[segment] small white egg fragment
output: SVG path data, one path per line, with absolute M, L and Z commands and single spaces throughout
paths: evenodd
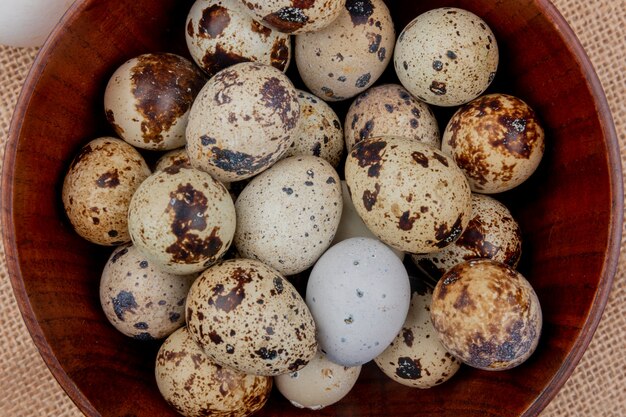
M 545 135 L 535 112 L 521 99 L 506 94 L 492 94 L 483 96 L 460 108 L 454 115 L 445 129 L 442 144 L 442 151 L 452 157 L 456 163 L 464 172 L 473 191 L 488 194 L 504 192 L 516 187 L 529 178 L 537 168 L 543 156 L 545 148 Z
M 191 106 L 197 94 L 207 81 L 204 75 L 193 63 L 182 57 L 168 53 L 154 53 L 141 55 L 126 62 L 114 72 L 106 87 L 104 98 L 104 105 L 107 119 L 118 135 L 130 144 L 139 148 L 153 150 L 170 150 L 186 145 L 185 132 Z
M 406 138 L 389 137 L 385 138 L 373 138 L 356 143 L 346 161 L 345 176 L 357 212 L 371 231 L 386 244 L 408 253 L 428 253 L 438 251 L 452 243 L 459 237 L 471 218 L 471 191 L 463 173 L 450 158 L 434 147 Z
M 297 89 L 301 112 L 299 129 L 294 141 L 283 157 L 307 155 L 320 157 L 328 161 L 334 168 L 338 167 L 344 153 L 344 147 L 343 130 L 339 119 L 333 110 L 326 102 L 311 94 Z
M 484 92 L 494 79 L 499 64 L 499 52 L 494 34 L 482 19 L 469 11 L 456 8 L 445 7 L 428 11 L 416 18 L 406 26 L 398 38 L 394 56 L 395 69 L 401 83 L 408 91 L 421 100 L 437 106 L 454 106 L 466 103 L 474 99 Z
M 241 255 L 248 258 L 257 259 L 285 275 L 292 275 L 303 271 L 312 266 L 330 245 L 339 225 L 343 205 L 342 200 L 340 180 L 336 172 L 328 162 L 320 158 L 312 156 L 299 156 L 285 159 L 277 163 L 271 168 L 253 179 L 240 194 L 236 202 L 237 222 L 234 243 Z
M 286 71 L 291 58 L 291 40 L 289 35 L 278 32 L 264 26 L 251 18 L 242 7 L 240 0 L 197 0 L 193 5 L 187 17 L 186 34 L 186 43 L 192 57 L 197 64 L 210 76 L 230 66 L 243 62 L 253 61 L 272 66 L 282 71 Z
M 300 107 L 296 90 L 290 80 L 281 72 L 273 67 L 257 63 L 241 63 L 223 70 L 214 76 L 202 89 L 192 107 L 187 130 L 187 151 L 193 166 L 209 173 L 220 181 L 227 182 L 239 181 L 254 176 L 268 168 L 280 158 L 292 144 L 297 130 L 300 117 Z
M 329 25 L 336 20 L 340 13 L 346 3 L 346 0 L 239 0 L 250 15 L 255 19 L 267 26 L 284 33 L 291 33 L 295 34 L 300 33 L 315 32 L 320 30 Z
M 356 383 L 361 371 L 361 366 L 345 367 L 334 363 L 327 359 L 323 353 L 319 352 L 302 370 L 274 377 L 274 382 L 280 393 L 296 407 L 318 410 L 338 402 L 348 394 Z
M 488 259 L 479 259 L 459 264 L 447 272 L 436 285 L 431 305 L 431 319 L 442 343 L 448 351 L 468 365 L 485 370 L 507 370 L 519 365 L 527 359 L 536 350 L 542 327 L 542 313 L 538 298 L 530 283 L 519 273 L 504 264 Z
M 302 80 L 313 94 L 327 101 L 340 101 L 355 96 L 374 84 L 384 71 L 391 59 L 395 41 L 395 31 L 391 15 L 383 0 L 347 0 L 339 16 L 331 25 L 319 31 L 296 36 L 295 49 L 296 62 Z
M 377 240 L 365 238 L 352 238 L 339 243 L 328 250 L 318 261 L 311 272 L 307 286 L 306 301 L 317 326 L 318 331 L 317 336 L 321 351 L 334 363 L 349 367 L 361 365 L 375 358 L 386 349 L 400 331 L 408 313 L 410 301 L 410 284 L 405 267 L 395 254 L 385 245 Z
M 307 306 L 294 287 L 276 271 L 258 261 L 240 258 L 222 262 L 206 270 L 192 285 L 186 303 L 186 319 L 190 335 L 215 362 L 249 374 L 272 376 L 297 371 L 306 365 L 315 355 L 317 348 L 315 337 L 316 326 Z
M 448 270 L 458 264 L 468 260 L 480 258 L 492 259 L 503 263 L 515 269 L 522 254 L 522 244 L 521 229 L 509 210 L 505 205 L 491 197 L 479 194 L 472 194 L 472 218 L 461 235 L 455 242 L 438 252 L 421 255 L 412 255 L 412 259 L 416 266 L 432 278 L 437 280 Z
M 390 378 L 403 385 L 424 389 L 430 388 L 449 380 L 460 368 L 461 363 L 446 350 L 439 340 L 430 318 L 430 305 L 432 297 L 432 291 L 424 290 L 413 294 L 408 315 L 401 331 L 387 349 L 374 360 L 377 366 Z
M 233 202 L 226 188 L 219 182 L 206 173 L 179 165 L 174 165 L 149 177 L 137 190 L 131 201 L 128 213 L 129 230 L 133 242 L 144 256 L 166 272 L 177 274 L 188 274 L 201 271 L 216 262 L 229 249 L 235 230 L 236 216 Z
M 169 274 L 162 271 L 140 254 L 138 250 L 129 243 L 115 249 L 104 267 L 100 282 L 100 302 L 107 318 L 115 328 L 127 336 L 142 340 L 160 339 L 168 336 L 184 324 L 184 305 L 188 291 L 197 275 L 193 274 L 184 276 Z
M 176 166 L 181 166 L 187 168 L 191 168 L 191 164 L 187 153 L 185 148 L 180 148 L 168 152 L 161 156 L 157 161 L 155 168 L 155 172 L 160 171 L 175 169 Z
M 82 237 L 93 243 L 110 246 L 119 245 L 130 241 L 127 215 L 130 202 L 133 195 L 142 182 L 150 175 L 150 170 L 143 158 L 132 146 L 122 140 L 110 137 L 103 137 L 91 141 L 82 148 L 73 160 L 64 179 L 62 194 L 62 200 L 67 215 L 75 231 Z
M 171 335 L 163 344 L 156 355 L 155 375 L 158 389 L 165 400 L 182 415 L 188 417 L 213 416 L 246 417 L 255 413 L 263 407 L 269 398 L 272 386 L 272 378 L 244 374 L 232 369 L 215 364 L 206 356 L 190 336 L 187 328 L 183 327 Z
M 32 0 L 28 1 L 20 0 L 2 0 L 0 3 L 0 44 L 16 47 L 38 47 L 42 45 L 67 10 L 74 2 L 74 0 Z
M 394 84 L 387 84 L 372 88 L 359 95 L 350 107 L 345 120 L 345 141 L 347 149 L 351 150 L 356 142 L 373 137 L 382 137 L 391 136 L 411 138 L 440 149 L 440 133 L 436 118 L 428 105 L 416 99 L 402 86 Z

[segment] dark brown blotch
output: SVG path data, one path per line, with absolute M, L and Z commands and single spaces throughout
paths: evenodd
M 414 161 L 418 164 L 425 168 L 428 168 L 429 164 L 429 160 L 427 156 L 423 153 L 418 151 L 414 151 L 411 155 Z
M 351 153 L 351 157 L 357 160 L 359 167 L 364 168 L 373 165 L 381 163 L 387 143 L 384 139 L 373 139 L 366 141 L 361 141 L 355 144 Z
M 398 365 L 395 373 L 399 378 L 411 380 L 416 380 L 421 378 L 422 368 L 420 361 L 420 359 L 413 359 L 409 357 L 399 357 L 398 360 Z
M 380 190 L 380 186 L 379 184 L 375 184 L 375 191 L 373 192 L 369 190 L 365 190 L 362 198 L 364 206 L 368 212 L 372 210 L 374 205 L 376 204 L 377 200 Z
M 97 186 L 100 188 L 113 188 L 117 187 L 120 183 L 119 177 L 119 173 L 117 169 L 113 169 L 112 171 L 109 171 L 101 175 L 96 181 Z
M 227 313 L 232 311 L 242 303 L 245 297 L 245 285 L 252 282 L 252 277 L 251 272 L 239 267 L 234 269 L 228 278 L 227 282 L 234 282 L 235 284 L 233 288 L 226 294 L 224 284 L 217 284 L 212 290 L 212 295 L 208 302 L 208 304 Z
M 370 0 L 347 0 L 345 6 L 350 15 L 352 22 L 354 26 L 365 24 L 368 22 L 369 18 L 374 12 L 374 6 Z
M 116 123 L 114 113 L 111 109 L 105 111 L 107 122 L 112 126 L 114 130 L 118 135 L 123 136 L 125 131 L 122 127 L 117 124 Z
M 213 39 L 222 34 L 224 30 L 229 24 L 231 20 L 228 10 L 224 7 L 217 5 L 213 5 L 203 10 L 201 18 L 198 25 L 198 36 L 206 38 Z
M 283 7 L 283 8 L 273 13 L 266 15 L 262 20 L 270 26 L 275 28 L 279 31 L 285 33 L 291 33 L 303 27 L 307 23 L 309 19 L 302 9 L 297 7 Z
M 412 347 L 413 345 L 414 339 L 414 335 L 411 329 L 407 328 L 403 328 L 402 333 L 403 340 L 406 346 L 408 347 Z
M 446 84 L 442 82 L 436 81 L 432 81 L 432 82 L 429 88 L 432 93 L 439 96 L 444 95 L 447 93 Z
M 288 40 L 284 38 L 280 38 L 275 41 L 272 47 L 270 57 L 270 61 L 272 66 L 284 72 L 289 60 L 289 51 Z
M 294 98 L 283 82 L 275 77 L 270 77 L 263 85 L 260 91 L 261 97 L 260 102 L 267 108 L 272 109 L 274 114 L 278 114 L 283 125 L 290 130 L 296 127 L 299 117 L 299 111 L 291 108 L 294 103 Z
M 230 51 L 227 51 L 221 44 L 217 44 L 214 50 L 207 50 L 202 59 L 202 67 L 210 76 L 215 74 L 224 69 L 237 64 L 251 61 L 251 59 Z
M 257 33 L 265 38 L 266 38 L 271 34 L 272 30 L 269 28 L 261 24 L 255 20 L 251 20 L 251 28 L 252 32 Z
M 463 219 L 463 215 L 459 215 L 452 227 L 448 227 L 448 224 L 443 224 L 436 226 L 435 231 L 435 236 L 437 240 L 436 247 L 443 248 L 451 244 L 460 236 L 463 231 L 462 223 Z

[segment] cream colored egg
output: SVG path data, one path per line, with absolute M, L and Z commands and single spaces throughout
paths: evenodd
M 42 45 L 64 14 L 74 2 L 74 0 L 2 0 L 0 3 L 0 44 L 16 47 L 38 47 Z
M 466 175 L 473 191 L 488 194 L 504 192 L 516 187 L 530 177 L 537 168 L 543 156 L 545 148 L 545 135 L 535 112 L 521 99 L 506 94 L 493 94 L 483 96 L 460 108 L 452 118 L 445 129 L 442 144 L 442 151 L 451 156 Z
M 387 137 L 383 138 L 373 138 L 357 143 L 349 154 L 345 168 L 346 180 L 357 212 L 371 231 L 381 240 L 396 249 L 411 253 L 428 253 L 438 251 L 454 242 L 466 227 L 471 217 L 471 192 L 463 173 L 450 158 L 434 147 L 406 138 Z
M 234 234 L 236 219 L 233 201 L 223 185 L 206 173 L 179 165 L 175 165 L 165 170 L 156 172 L 141 185 L 133 197 L 128 212 L 129 229 L 133 242 L 144 256 L 167 272 L 177 274 L 188 274 L 205 269 L 217 261 L 229 248 Z
M 212 78 L 201 91 L 193 105 L 187 129 L 187 151 L 193 166 L 209 173 L 217 179 L 224 182 L 238 181 L 254 176 L 268 168 L 282 156 L 293 142 L 297 130 L 300 117 L 300 109 L 296 90 L 290 80 L 281 72 L 273 67 L 257 63 L 242 63 L 221 71 Z
M 439 128 L 433 112 L 428 105 L 416 99 L 402 86 L 393 84 L 388 84 L 372 88 L 359 95 L 350 107 L 346 116 L 344 129 L 346 146 L 349 151 L 356 142 L 373 137 L 382 137 L 391 136 L 411 138 L 438 148 L 441 146 Z
M 64 179 L 62 194 L 62 200 L 67 215 L 76 232 L 82 237 L 96 244 L 112 246 L 122 244 L 130 241 L 127 216 L 130 201 L 137 188 L 150 174 L 150 170 L 141 155 L 130 144 L 115 138 L 103 137 L 94 140 L 83 146 L 72 162 Z
M 421 100 L 437 106 L 454 106 L 466 103 L 474 99 L 484 92 L 494 79 L 499 61 L 499 52 L 494 34 L 485 22 L 479 17 L 468 11 L 456 8 L 446 7 L 428 11 L 416 18 L 406 26 L 398 38 L 394 56 L 395 69 L 401 83 L 408 91 Z
M 154 53 L 139 56 L 128 61 L 116 70 L 107 85 L 104 98 L 104 105 L 107 119 L 118 135 L 133 146 L 151 150 L 171 150 L 185 145 L 185 131 L 191 106 L 196 96 L 207 80 L 191 61 L 176 55 L 167 53 Z
M 187 17 L 186 32 L 186 40 L 188 48 L 194 60 L 210 77 L 226 67 L 243 62 L 254 61 L 273 66 L 282 71 L 286 71 L 291 58 L 291 40 L 289 35 L 278 32 L 264 26 L 251 18 L 243 8 L 239 0 L 197 0 L 193 5 Z
M 235 245 L 242 256 L 260 260 L 283 274 L 288 275 L 299 273 L 312 266 L 330 245 L 338 228 L 343 206 L 340 181 L 336 172 L 327 161 L 313 156 L 290 157 L 279 162 L 271 168 L 251 181 L 239 196 L 236 203 L 237 219 L 237 227 L 234 240 Z
M 182 166 L 186 168 L 191 168 L 191 164 L 187 153 L 185 148 L 180 148 L 168 152 L 161 156 L 157 161 L 155 168 L 155 172 L 164 170 L 168 169 L 172 169 L 176 166 Z
M 266 403 L 271 393 L 272 381 L 270 377 L 247 375 L 214 363 L 206 356 L 189 335 L 187 328 L 183 327 L 171 335 L 160 348 L 156 358 L 155 375 L 158 388 L 164 399 L 181 414 L 188 417 L 212 416 L 221 417 L 247 417 L 260 410 Z
M 218 264 L 208 269 L 194 282 L 188 295 L 186 306 L 186 319 L 191 336 L 215 362 L 249 374 L 273 376 L 300 370 L 315 356 L 317 345 L 315 338 L 315 324 L 307 306 L 293 286 L 276 271 L 258 261 L 246 259 L 233 259 Z
M 345 100 L 362 92 L 375 83 L 387 66 L 392 56 L 395 40 L 395 31 L 389 10 L 382 0 L 348 0 L 340 15 L 331 25 L 320 31 L 296 36 L 295 53 L 298 70 L 305 84 L 313 94 L 327 101 Z

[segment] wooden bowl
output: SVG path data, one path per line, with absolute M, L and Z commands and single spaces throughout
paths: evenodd
M 312 415 L 321 416 L 535 416 L 551 399 L 572 372 L 588 344 L 601 317 L 617 266 L 622 220 L 622 181 L 617 139 L 603 91 L 588 59 L 566 22 L 547 0 L 440 0 L 418 1 L 389 1 L 398 32 L 419 13 L 440 6 L 464 7 L 484 18 L 495 32 L 501 51 L 501 67 L 491 91 L 512 93 L 526 100 L 541 116 L 547 132 L 547 152 L 538 172 L 523 186 L 503 196 L 521 223 L 525 242 L 521 270 L 535 287 L 543 307 L 544 329 L 538 350 L 526 364 L 507 372 L 485 372 L 465 367 L 448 383 L 427 391 L 406 388 L 386 378 L 374 365 L 365 366 L 357 386 L 343 401 L 320 412 L 296 411 L 276 392 L 260 416 Z M 183 36 L 184 20 L 191 1 L 164 0 L 84 0 L 74 5 L 41 51 L 28 78 L 13 119 L 2 181 L 2 206 L 3 234 L 11 279 L 22 314 L 36 344 L 55 377 L 84 413 L 90 416 L 176 416 L 159 395 L 152 372 L 157 346 L 122 337 L 107 321 L 99 305 L 98 286 L 100 271 L 111 250 L 83 242 L 70 228 L 60 201 L 62 179 L 70 162 L 82 144 L 97 136 L 112 133 L 103 113 L 103 92 L 109 76 L 123 61 L 145 52 L 170 51 L 186 55 Z

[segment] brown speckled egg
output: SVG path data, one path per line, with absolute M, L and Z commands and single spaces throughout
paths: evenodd
M 214 263 L 224 254 L 231 244 L 236 224 L 234 205 L 229 193 L 221 183 L 204 172 L 178 165 L 156 172 L 141 185 L 133 197 L 128 212 L 129 229 L 133 242 L 144 256 L 165 271 L 176 274 L 187 274 L 201 271 Z
M 324 101 L 313 95 L 304 91 L 298 90 L 298 96 L 301 112 L 299 129 L 294 141 L 283 157 L 307 155 L 320 157 L 326 160 L 336 169 L 339 164 L 343 155 L 344 146 L 343 130 L 339 119 L 331 107 L 327 105 Z
M 448 123 L 443 136 L 442 151 L 452 156 L 456 163 L 465 173 L 473 191 L 488 194 L 503 192 L 518 186 L 532 175 L 538 166 L 543 156 L 545 147 L 544 132 L 534 111 L 521 99 L 509 95 L 499 94 L 483 96 L 460 108 Z
M 462 234 L 456 241 L 439 252 L 422 255 L 412 255 L 412 260 L 423 272 L 435 279 L 439 279 L 445 272 L 457 264 L 471 259 L 482 258 L 492 259 L 504 263 L 512 268 L 516 268 L 522 252 L 522 240 L 520 227 L 506 206 L 498 201 L 488 196 L 479 194 L 472 194 L 472 218 Z
M 346 115 L 345 130 L 345 141 L 347 149 L 351 150 L 355 143 L 371 137 L 382 137 L 391 136 L 411 138 L 438 148 L 441 146 L 439 129 L 436 118 L 428 105 L 416 99 L 401 86 L 393 84 L 388 84 L 372 88 L 363 93 L 353 102 Z
M 293 275 L 311 267 L 330 245 L 337 230 L 341 216 L 343 204 L 340 181 L 336 172 L 327 161 L 313 156 L 290 157 L 279 162 L 271 168 L 251 181 L 239 196 L 236 202 L 237 222 L 234 243 L 241 255 L 245 257 L 260 260 L 285 275 Z
M 295 34 L 300 33 L 315 32 L 320 30 L 329 25 L 336 20 L 347 1 L 345 0 L 239 0 L 250 15 L 255 19 L 267 26 L 284 33 L 291 33 Z
M 438 251 L 452 243 L 459 237 L 471 218 L 471 192 L 463 173 L 450 158 L 434 147 L 406 138 L 388 137 L 384 138 L 373 138 L 357 143 L 349 154 L 345 168 L 346 181 L 357 212 L 371 231 L 382 241 L 399 250 L 411 253 L 428 253 Z
M 439 340 L 430 318 L 430 306 L 433 292 L 425 290 L 413 294 L 408 315 L 401 331 L 388 348 L 374 360 L 377 366 L 390 378 L 403 385 L 425 389 L 441 384 L 451 378 L 460 368 L 460 362 L 448 352 Z
M 485 370 L 507 370 L 524 362 L 536 350 L 542 327 L 542 314 L 538 298 L 530 283 L 520 274 L 508 266 L 493 260 L 482 259 L 469 261 L 455 266 L 445 274 L 435 287 L 431 308 L 431 320 L 443 344 L 447 350 L 468 365 Z
M 223 70 L 214 76 L 201 91 L 192 108 L 187 129 L 187 149 L 192 166 L 209 173 L 220 181 L 227 182 L 239 181 L 253 176 L 268 168 L 282 156 L 291 145 L 297 132 L 300 115 L 300 107 L 296 90 L 290 80 L 281 72 L 273 67 L 257 63 L 241 63 Z
M 274 381 L 280 393 L 291 402 L 291 404 L 299 408 L 306 408 L 314 410 L 318 410 L 338 402 L 347 395 L 356 383 L 361 371 L 361 366 L 345 367 L 331 362 L 322 352 L 318 352 L 314 358 L 301 370 L 274 377 Z
M 252 415 L 263 407 L 269 398 L 272 386 L 272 378 L 259 376 L 247 375 L 226 367 L 215 364 L 206 356 L 190 336 L 187 328 L 183 327 L 174 333 L 163 343 L 156 357 L 155 375 L 158 388 L 164 399 L 181 414 L 187 417 L 244 417 Z
M 383 0 L 347 0 L 346 4 L 337 20 L 321 31 L 296 36 L 295 53 L 298 70 L 306 86 L 317 96 L 327 101 L 337 101 L 347 99 L 360 93 L 375 83 L 387 66 L 391 58 L 395 41 L 395 31 L 389 11 Z
M 132 197 L 138 187 L 150 174 L 150 170 L 141 155 L 129 144 L 121 140 L 109 137 L 103 137 L 91 141 L 82 148 L 72 162 L 64 179 L 62 194 L 62 201 L 69 220 L 77 233 L 82 237 L 96 244 L 112 246 L 122 244 L 130 241 L 127 216 L 128 208 Z
M 186 34 L 186 40 L 188 48 L 195 62 L 210 76 L 232 65 L 243 62 L 254 61 L 273 66 L 282 71 L 288 68 L 291 57 L 291 41 L 290 36 L 273 30 L 262 25 L 250 17 L 244 10 L 239 0 L 197 0 L 193 5 L 187 17 Z
M 176 166 L 181 166 L 187 168 L 191 168 L 191 164 L 187 153 L 185 148 L 179 148 L 166 153 L 159 158 L 156 164 L 155 168 L 155 172 L 170 169 L 175 169 Z
M 162 271 L 144 257 L 134 246 L 127 244 L 115 249 L 106 264 L 102 273 L 100 284 L 100 302 L 107 318 L 116 329 L 128 336 L 141 340 L 160 339 L 166 337 L 184 324 L 184 303 L 190 287 L 197 275 L 193 274 L 184 276 L 169 274 Z
M 126 62 L 114 72 L 105 90 L 104 103 L 107 119 L 119 136 L 135 147 L 152 150 L 169 150 L 186 145 L 185 131 L 189 115 L 189 111 L 196 96 L 207 80 L 200 70 L 191 61 L 176 55 L 167 53 L 143 54 Z
M 430 104 L 441 106 L 454 106 L 466 103 L 474 99 L 484 92 L 494 79 L 499 61 L 499 52 L 494 34 L 484 21 L 473 13 L 461 9 L 446 7 L 432 10 L 420 15 L 407 25 L 398 38 L 394 56 L 395 69 L 400 81 L 405 88 L 418 98 Z
M 192 285 L 186 304 L 186 319 L 191 336 L 215 362 L 249 374 L 273 376 L 302 369 L 315 355 L 318 346 L 315 337 L 315 324 L 307 306 L 294 287 L 276 271 L 258 261 L 246 259 L 233 259 L 218 264 L 205 271 Z

